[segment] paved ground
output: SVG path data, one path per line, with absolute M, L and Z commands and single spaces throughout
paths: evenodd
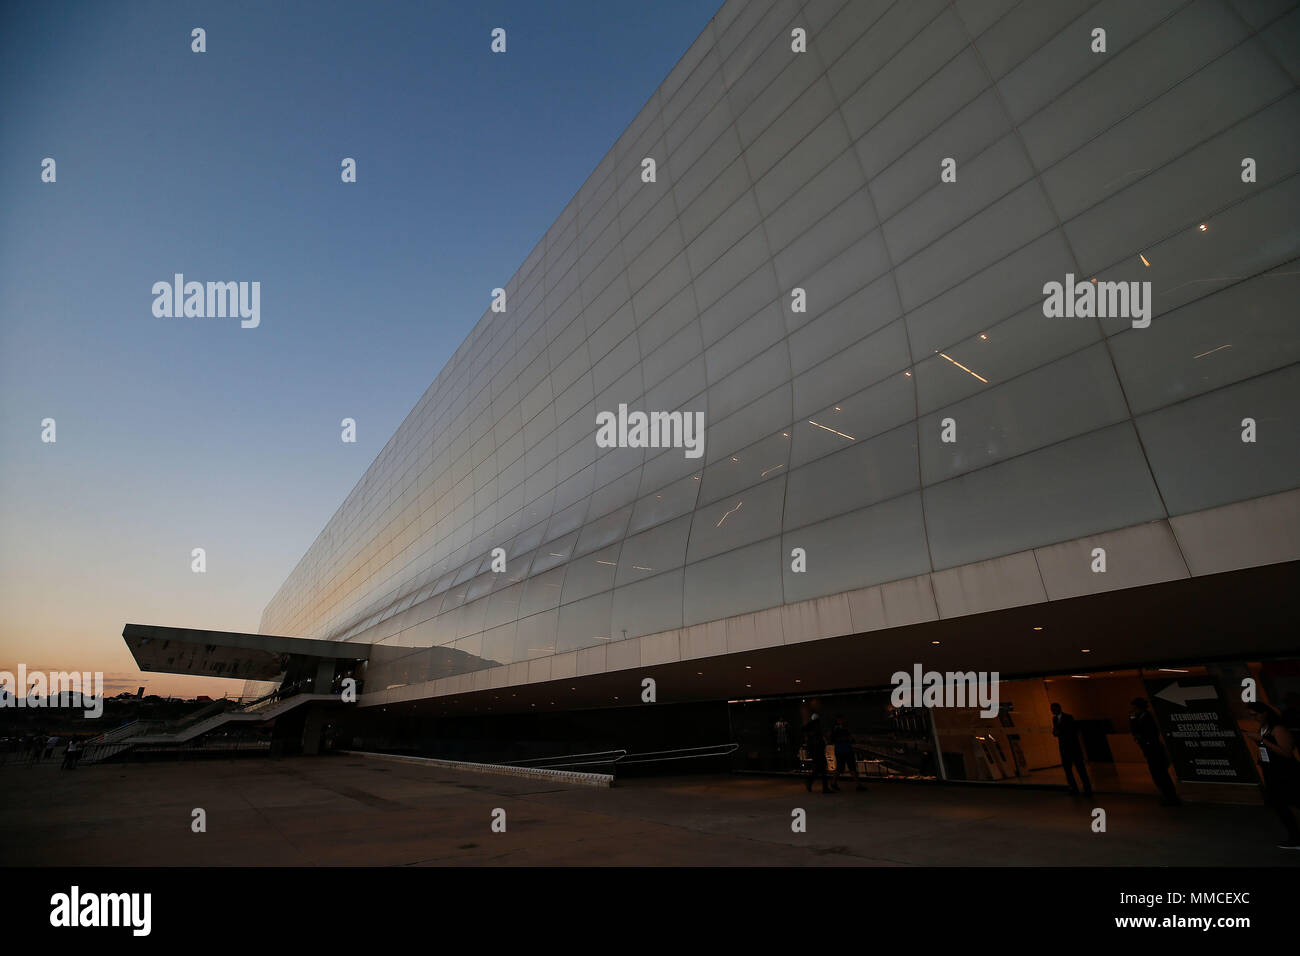
M 0 766 L 0 863 L 14 865 L 828 865 L 1300 865 L 1300 852 L 1276 849 L 1279 826 L 1267 809 L 1197 804 L 1167 810 L 1155 806 L 1155 797 L 1101 796 L 1094 802 L 1108 810 L 1107 833 L 1091 832 L 1091 804 L 1053 792 L 881 783 L 859 794 L 846 782 L 840 795 L 807 794 L 800 784 L 776 778 L 716 776 L 628 780 L 611 789 L 590 789 L 497 775 L 462 773 L 358 756 L 283 759 L 256 759 L 92 766 L 68 773 L 55 767 Z M 200 806 L 207 812 L 207 833 L 191 833 L 191 811 Z M 495 807 L 507 811 L 507 833 L 492 833 L 489 820 Z M 807 833 L 791 832 L 791 810 L 807 809 Z

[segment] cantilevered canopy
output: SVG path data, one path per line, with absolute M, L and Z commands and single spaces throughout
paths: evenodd
M 276 680 L 284 673 L 291 657 L 361 661 L 369 658 L 371 645 L 277 636 L 127 623 L 121 633 L 141 671 L 267 681 Z

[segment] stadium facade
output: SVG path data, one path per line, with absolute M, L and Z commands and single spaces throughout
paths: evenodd
M 370 645 L 361 707 L 447 714 L 561 711 L 639 706 L 645 677 L 655 678 L 661 704 L 879 687 L 912 664 L 1077 679 L 1132 672 L 1251 674 L 1293 688 L 1300 550 L 1300 225 L 1300 12 L 1291 4 L 1232 0 L 1018 3 L 1001 0 L 727 0 L 504 287 L 504 312 L 487 310 L 264 610 L 262 633 Z M 704 414 L 703 457 L 672 448 L 598 446 L 597 415 L 632 410 Z M 1048 316 L 1048 283 L 1123 283 L 1151 306 L 1148 326 L 1128 314 Z

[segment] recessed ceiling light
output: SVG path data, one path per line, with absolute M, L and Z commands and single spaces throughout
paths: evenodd
M 1082 654 L 1083 653 L 1090 653 L 1092 649 L 1085 649 L 1081 649 Z
M 937 640 L 934 640 L 930 642 L 933 645 L 940 645 L 941 642 Z
M 1034 625 L 1033 630 L 1038 631 L 1044 630 L 1043 626 L 1035 626 Z
M 1208 231 L 1208 224 L 1202 223 L 1198 225 L 1198 230 L 1203 233 Z

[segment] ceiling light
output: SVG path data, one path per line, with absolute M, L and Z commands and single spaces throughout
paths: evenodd
M 1034 626 L 1032 630 L 1039 631 L 1043 630 L 1043 626 Z
M 1144 255 L 1140 253 L 1140 258 L 1144 265 L 1149 268 L 1150 264 Z
M 1198 225 L 1198 230 L 1203 233 L 1208 232 L 1208 224 L 1204 223 Z

